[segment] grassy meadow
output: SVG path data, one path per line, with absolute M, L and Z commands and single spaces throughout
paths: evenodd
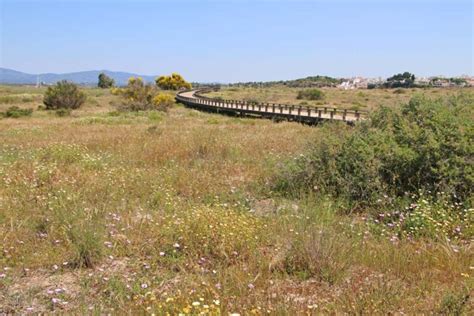
M 42 102 L 43 88 L 12 86 L 0 86 L 0 113 L 12 106 L 34 109 L 32 116 L 0 119 L 0 313 L 149 314 L 161 315 L 192 314 L 227 315 L 233 313 L 244 315 L 345 314 L 473 314 L 474 258 L 471 234 L 459 239 L 411 238 L 395 239 L 383 229 L 374 230 L 363 211 L 348 211 L 338 198 L 314 194 L 290 197 L 275 191 L 272 184 L 283 162 L 301 156 L 311 139 L 326 137 L 324 128 L 307 126 L 296 123 L 233 117 L 200 112 L 176 105 L 168 112 L 119 112 L 113 105 L 118 99 L 107 90 L 86 88 L 87 100 L 84 106 L 65 117 L 37 108 Z M 352 90 L 322 89 L 326 95 L 324 101 L 307 101 L 311 106 L 321 102 L 339 107 L 372 110 L 383 104 L 396 107 L 418 92 L 433 97 L 459 93 L 453 89 L 405 90 Z M 225 88 L 210 95 L 227 98 L 296 104 L 297 89 L 283 88 Z
M 441 97 L 463 91 L 469 91 L 473 92 L 474 88 L 448 88 L 444 89 L 434 88 L 390 89 L 361 89 L 345 90 L 333 88 L 319 88 L 324 94 L 323 100 L 298 100 L 297 97 L 299 91 L 308 89 L 300 88 L 293 88 L 282 85 L 278 86 L 260 88 L 248 87 L 225 87 L 218 91 L 207 94 L 214 97 L 221 97 L 225 99 L 229 99 L 276 103 L 295 105 L 324 106 L 334 107 L 343 109 L 364 110 L 369 111 L 374 109 L 382 104 L 386 106 L 394 107 L 399 105 L 400 103 L 409 101 L 412 96 L 419 94 L 423 94 L 430 97 Z

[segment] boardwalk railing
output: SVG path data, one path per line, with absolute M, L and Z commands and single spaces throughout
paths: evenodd
M 332 107 L 320 107 L 300 106 L 270 103 L 262 103 L 206 97 L 202 94 L 211 90 L 188 90 L 179 92 L 176 96 L 176 100 L 190 107 L 211 111 L 226 112 L 241 115 L 247 115 L 271 118 L 280 118 L 295 121 L 314 123 L 324 120 L 338 120 L 350 123 L 362 120 L 367 116 L 367 112 L 355 110 L 339 109 Z

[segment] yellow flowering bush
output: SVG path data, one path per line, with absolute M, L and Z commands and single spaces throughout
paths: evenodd
M 191 89 L 191 84 L 185 81 L 183 77 L 179 74 L 173 72 L 171 76 L 162 76 L 158 77 L 155 81 L 157 86 L 162 89 L 165 90 L 176 90 L 184 88 L 185 89 Z
M 174 103 L 174 98 L 170 95 L 163 93 L 158 93 L 158 94 L 154 96 L 152 102 L 156 110 L 163 111 L 168 111 L 168 109 L 172 107 Z

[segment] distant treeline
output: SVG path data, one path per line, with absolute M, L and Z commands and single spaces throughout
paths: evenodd
M 321 76 L 311 76 L 309 77 L 291 80 L 270 81 L 264 82 L 259 82 L 255 81 L 251 82 L 242 82 L 226 84 L 221 84 L 215 83 L 211 84 L 197 83 L 192 83 L 193 87 L 198 87 L 220 88 L 221 86 L 234 87 L 248 87 L 257 88 L 270 87 L 275 86 L 282 85 L 290 87 L 302 88 L 317 87 L 335 87 L 341 83 L 342 83 L 343 79 L 339 79 L 327 76 Z
M 230 84 L 227 86 L 242 87 L 268 87 L 278 85 L 282 85 L 290 87 L 304 88 L 315 87 L 334 87 L 340 84 L 344 80 L 326 76 L 321 76 L 312 76 L 304 78 L 289 80 L 272 81 L 264 82 L 242 82 Z

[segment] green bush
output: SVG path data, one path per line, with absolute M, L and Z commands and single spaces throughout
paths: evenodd
M 298 92 L 297 99 L 314 100 L 320 100 L 324 99 L 325 95 L 324 94 L 321 90 L 317 89 L 308 89 L 306 90 L 302 90 Z
M 56 85 L 49 87 L 46 91 L 44 96 L 43 101 L 47 109 L 58 109 L 62 108 L 71 109 L 76 109 L 80 107 L 85 101 L 86 97 L 85 93 L 81 91 L 76 84 L 64 80 L 56 83 Z
M 22 109 L 16 106 L 11 106 L 5 111 L 4 116 L 6 117 L 13 118 L 17 118 L 27 116 L 31 116 L 31 115 L 33 111 L 32 109 Z
M 434 196 L 441 191 L 460 201 L 472 201 L 472 189 L 474 185 L 474 170 L 473 166 L 474 152 L 474 127 L 473 122 L 474 106 L 474 94 L 468 94 L 446 99 L 431 100 L 425 97 L 414 97 L 399 110 L 383 107 L 373 113 L 370 119 L 352 128 L 339 124 L 330 124 L 323 128 L 323 136 L 315 139 L 304 154 L 287 165 L 277 181 L 277 188 L 289 192 L 305 192 L 310 188 L 344 198 L 351 202 L 369 205 L 373 205 L 384 196 L 402 197 L 409 193 L 417 194 L 421 189 Z
M 405 90 L 401 88 L 398 88 L 394 90 L 393 93 L 396 94 L 402 94 L 406 93 L 406 90 Z

